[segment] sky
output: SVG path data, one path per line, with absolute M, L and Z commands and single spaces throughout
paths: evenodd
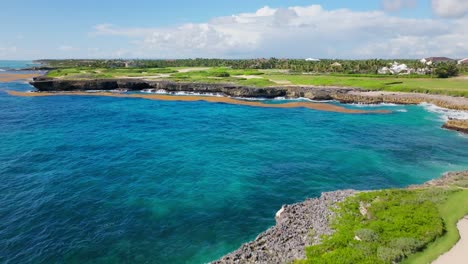
M 308 0 L 243 0 L 229 1 L 201 0 L 197 1 L 179 0 L 118 0 L 108 1 L 86 0 L 19 0 L 5 1 L 0 6 L 0 60 L 28 59 L 93 58 L 125 58 L 161 59 L 196 58 L 310 58 L 331 58 L 354 59 L 377 58 L 418 58 L 434 56 L 446 56 L 456 58 L 468 58 L 468 0 Z

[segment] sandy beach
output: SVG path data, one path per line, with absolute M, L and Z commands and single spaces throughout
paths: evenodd
M 461 239 L 457 243 L 451 250 L 446 253 L 442 255 L 436 260 L 431 264 L 466 264 L 468 261 L 468 216 L 466 216 L 458 222 L 457 227 L 459 231 Z
M 392 111 L 382 110 L 375 110 L 371 111 L 358 109 L 350 109 L 340 106 L 324 103 L 300 102 L 295 102 L 280 104 L 268 104 L 252 101 L 247 101 L 225 97 L 195 96 L 175 96 L 169 95 L 147 94 L 124 94 L 104 92 L 89 93 L 85 92 L 27 92 L 7 91 L 7 93 L 13 96 L 33 97 L 50 96 L 67 96 L 71 95 L 78 96 L 103 96 L 127 98 L 139 98 L 152 100 L 169 101 L 184 101 L 188 102 L 203 101 L 214 103 L 221 103 L 269 108 L 299 108 L 301 107 L 316 110 L 354 114 L 364 114 L 375 113 L 382 114 L 389 113 Z

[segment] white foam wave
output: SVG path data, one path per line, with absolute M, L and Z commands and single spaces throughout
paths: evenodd
M 0 68 L 0 72 L 5 72 L 7 70 L 1 69 Z
M 270 98 L 264 98 L 258 97 L 260 98 L 248 97 L 231 97 L 231 98 L 240 100 L 253 101 L 258 101 L 273 100 Z
M 401 106 L 401 105 L 390 103 L 385 103 L 373 104 L 357 103 L 352 103 L 349 105 L 352 105 L 358 107 L 378 107 L 387 106 L 392 107 L 397 106 Z
M 187 96 L 195 95 L 196 96 L 205 96 L 222 97 L 223 95 L 219 93 L 209 93 L 189 92 L 185 92 L 180 91 L 176 92 L 172 92 L 161 89 L 160 90 L 150 89 L 146 89 L 141 91 L 142 93 L 155 94 L 168 95 Z
M 398 109 L 400 110 L 396 110 L 396 112 L 409 112 L 405 109 Z
M 426 103 L 421 103 L 420 106 L 424 107 L 427 111 L 438 114 L 443 120 L 453 119 L 457 119 L 468 120 L 468 111 L 454 110 L 443 108 L 432 104 Z

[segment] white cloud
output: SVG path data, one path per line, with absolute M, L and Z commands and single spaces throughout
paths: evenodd
M 208 57 L 238 58 L 245 57 L 341 57 L 346 58 L 369 57 L 398 57 L 445 56 L 464 57 L 468 51 L 466 28 L 467 21 L 463 18 L 451 20 L 401 18 L 389 15 L 381 11 L 358 12 L 346 9 L 326 10 L 319 5 L 298 7 L 276 8 L 264 7 L 253 13 L 243 13 L 225 17 L 216 17 L 205 23 L 189 23 L 177 26 L 161 28 L 128 28 L 105 24 L 95 26 L 92 34 L 98 37 L 117 36 L 128 38 L 135 48 L 118 54 L 123 56 L 138 57 L 167 58 Z
M 432 8 L 435 14 L 441 17 L 451 18 L 455 18 L 464 16 L 468 14 L 468 0 L 432 0 Z
M 404 8 L 412 8 L 416 6 L 417 2 L 417 0 L 382 0 L 382 6 L 385 11 L 393 12 L 398 11 Z

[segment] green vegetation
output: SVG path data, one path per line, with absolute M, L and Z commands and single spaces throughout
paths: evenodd
M 424 251 L 413 255 L 403 262 L 406 264 L 423 264 L 430 263 L 435 260 L 439 256 L 452 248 L 460 238 L 456 225 L 460 218 L 468 214 L 468 189 L 463 191 L 460 191 L 448 197 L 448 198 L 443 204 L 438 206 L 441 215 L 444 221 L 446 229 L 446 234 L 432 243 L 428 245 Z
M 127 77 L 140 77 L 188 82 L 211 83 L 226 83 L 262 87 L 286 85 L 304 85 L 327 86 L 355 87 L 379 91 L 412 92 L 439 94 L 468 97 L 468 79 L 463 77 L 457 78 L 434 78 L 438 77 L 448 77 L 454 75 L 458 72 L 462 75 L 467 73 L 466 67 L 448 63 L 437 64 L 433 76 L 429 75 L 398 75 L 400 76 L 376 74 L 374 70 L 382 65 L 386 65 L 387 61 L 379 60 L 357 61 L 340 61 L 343 66 L 329 68 L 325 66 L 332 61 L 308 62 L 301 60 L 279 60 L 275 59 L 263 60 L 199 60 L 155 61 L 133 61 L 133 65 L 122 65 L 124 61 L 84 61 L 80 60 L 60 61 L 47 61 L 53 66 L 61 66 L 57 69 L 49 72 L 47 76 L 68 79 L 110 78 Z M 419 61 L 401 61 L 406 63 L 418 65 Z M 218 67 L 199 67 L 197 66 L 215 65 Z M 244 65 L 248 68 L 236 68 Z M 347 70 L 336 70 L 336 68 L 342 68 Z M 188 68 L 180 66 L 188 64 Z M 327 73 L 312 73 L 323 71 Z M 354 68 L 359 70 L 350 70 Z
M 395 61 L 405 64 L 412 68 L 422 68 L 427 67 L 418 60 L 399 59 L 385 60 L 380 59 L 358 60 L 337 60 L 323 59 L 319 61 L 308 61 L 301 59 L 281 59 L 273 58 L 267 59 L 263 58 L 255 59 L 234 60 L 220 59 L 207 59 L 200 58 L 196 59 L 160 60 L 42 60 L 38 62 L 44 63 L 48 66 L 61 68 L 80 67 L 103 68 L 121 68 L 125 67 L 134 68 L 164 68 L 187 67 L 222 67 L 236 69 L 270 69 L 289 70 L 293 72 L 330 73 L 357 74 L 375 74 L 381 68 L 386 66 Z M 468 65 L 458 65 L 460 73 L 468 72 Z
M 408 263 L 429 263 L 451 248 L 459 238 L 456 226 L 457 221 L 468 213 L 468 190 L 455 187 L 447 188 L 432 187 L 424 189 L 401 189 L 365 192 L 349 198 L 338 206 L 337 211 L 338 217 L 333 221 L 334 234 L 330 236 L 324 236 L 321 244 L 306 248 L 307 259 L 297 261 L 297 263 L 370 263 L 394 263 L 404 261 Z
M 101 78 L 129 77 L 138 77 L 151 76 L 161 74 L 167 74 L 176 73 L 177 71 L 173 69 L 167 68 L 101 68 L 79 67 L 73 68 L 62 68 L 55 70 L 50 71 L 46 76 L 53 77 L 59 77 L 72 79 Z
M 431 78 L 415 78 L 399 76 L 391 77 L 386 76 L 358 77 L 351 77 L 340 75 L 307 75 L 303 74 L 299 75 L 276 74 L 267 77 L 270 79 L 276 81 L 288 81 L 292 84 L 297 85 L 335 86 L 350 87 L 355 87 L 373 90 L 401 92 L 413 92 L 450 95 L 455 96 L 461 96 L 468 97 L 468 80 L 456 78 L 443 79 Z
M 450 63 L 441 63 L 437 65 L 436 64 L 435 73 L 438 78 L 447 78 L 457 76 L 458 74 L 459 69 L 458 69 L 456 64 Z

